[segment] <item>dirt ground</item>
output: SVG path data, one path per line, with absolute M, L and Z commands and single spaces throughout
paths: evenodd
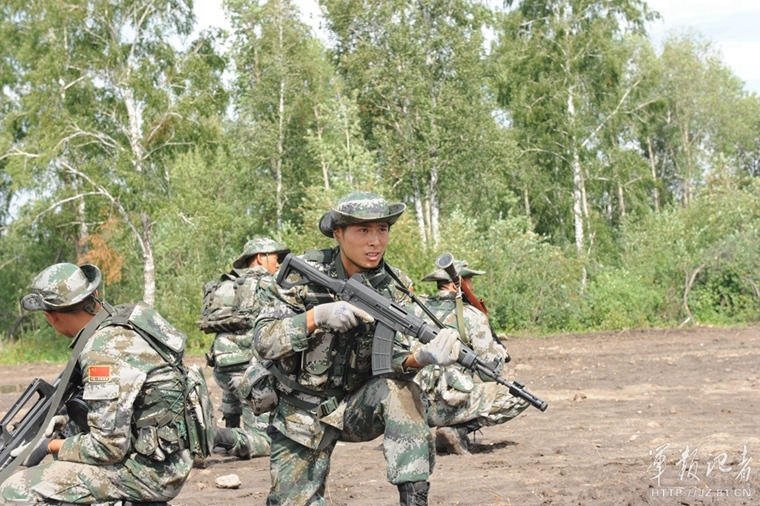
M 511 339 L 506 343 L 513 359 L 504 376 L 523 381 L 529 390 L 550 404 L 545 413 L 531 408 L 507 424 L 485 428 L 477 435 L 471 456 L 439 455 L 431 480 L 430 505 L 720 505 L 760 505 L 760 479 L 752 467 L 760 467 L 760 327 L 722 329 L 646 330 L 557 336 L 543 339 Z M 245 461 L 215 455 L 208 459 L 206 469 L 194 469 L 181 493 L 171 504 L 213 506 L 264 503 L 269 481 L 268 458 Z M 386 481 L 380 439 L 363 444 L 339 444 L 334 454 L 326 497 L 327 505 L 398 505 L 397 489 Z M 33 377 L 53 380 L 61 365 L 0 367 L 0 412 L 4 412 Z M 243 484 L 237 489 L 216 489 L 215 478 L 235 473 Z M 219 391 L 207 371 L 215 402 L 219 402 Z M 200 357 L 191 357 L 189 361 L 200 363 Z

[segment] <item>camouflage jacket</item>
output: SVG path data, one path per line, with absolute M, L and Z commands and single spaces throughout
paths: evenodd
M 228 367 L 249 364 L 255 356 L 253 348 L 253 329 L 234 332 L 217 333 L 210 349 L 210 361 L 216 367 Z M 240 276 L 247 276 L 246 283 L 256 284 L 249 289 L 250 295 L 258 300 L 252 304 L 255 313 L 261 310 L 268 302 L 268 298 L 265 294 L 268 287 L 275 282 L 268 270 L 260 266 L 256 266 L 246 269 L 235 269 Z
M 481 358 L 489 364 L 497 366 L 497 372 L 501 371 L 507 352 L 503 345 L 492 334 L 487 316 L 466 302 L 463 305 L 464 326 L 468 344 L 475 352 Z M 425 392 L 441 391 L 454 388 L 463 392 L 468 392 L 472 390 L 474 372 L 456 363 L 450 366 L 444 367 L 429 365 L 423 368 L 415 378 L 415 382 L 419 384 Z M 456 310 L 456 293 L 440 289 L 436 296 L 426 297 L 419 297 L 422 301 L 444 325 L 458 330 Z M 420 317 L 427 318 L 419 307 L 414 306 L 412 311 Z M 484 376 L 479 379 L 485 381 L 494 381 L 490 378 Z
M 356 391 L 372 377 L 371 354 L 374 324 L 362 324 L 346 333 L 337 333 L 319 328 L 308 336 L 305 312 L 319 304 L 332 302 L 338 299 L 321 287 L 310 285 L 295 286 L 287 290 L 282 289 L 275 283 L 270 291 L 271 301 L 260 313 L 255 325 L 255 348 L 261 358 L 275 360 L 280 374 L 288 378 L 286 382 L 277 380 L 276 387 L 280 396 L 280 401 L 270 421 L 277 430 L 291 439 L 310 448 L 318 448 L 327 424 L 342 430 L 345 403 L 341 402 L 347 394 Z M 302 257 L 317 269 L 334 278 L 347 279 L 339 254 L 339 249 L 311 251 Z M 399 291 L 382 263 L 378 268 L 364 272 L 365 279 L 375 288 L 389 298 L 403 304 L 410 302 L 408 296 Z M 394 376 L 409 381 L 418 370 L 404 370 L 402 365 L 410 352 L 405 336 L 397 334 L 392 357 Z M 406 288 L 411 288 L 411 279 L 400 270 L 390 267 Z M 293 397 L 314 405 L 323 404 L 326 409 L 298 407 L 293 404 Z M 297 384 L 298 388 L 290 388 L 284 383 Z M 288 281 L 298 281 L 294 273 Z
M 181 373 L 167 363 L 151 345 L 136 332 L 123 326 L 107 325 L 96 330 L 89 339 L 78 359 L 83 399 L 88 408 L 87 419 L 89 430 L 65 438 L 57 458 L 61 460 L 96 465 L 107 465 L 122 462 L 129 467 L 140 468 L 165 460 L 180 459 L 186 436 L 183 415 L 184 403 Z M 164 418 L 165 413 L 171 413 L 171 418 Z M 156 418 L 162 418 L 163 422 L 157 423 Z

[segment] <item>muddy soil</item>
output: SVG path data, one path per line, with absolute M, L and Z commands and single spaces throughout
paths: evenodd
M 545 413 L 531 408 L 507 424 L 486 428 L 476 435 L 471 455 L 438 455 L 431 480 L 430 505 L 704 505 L 760 505 L 760 459 L 760 327 L 739 328 L 699 328 L 679 330 L 645 330 L 558 336 L 540 339 L 512 338 L 506 343 L 513 359 L 504 376 L 523 381 L 529 390 L 550 404 Z M 264 504 L 269 481 L 268 458 L 246 461 L 215 455 L 206 460 L 206 469 L 194 469 L 180 495 L 171 503 L 175 506 L 190 505 L 216 506 L 239 504 Z M 327 505 L 370 505 L 389 506 L 398 504 L 397 488 L 387 483 L 380 438 L 369 443 L 339 444 L 333 456 L 326 497 Z M 61 365 L 37 364 L 0 368 L 0 413 L 4 413 L 34 376 L 52 380 L 60 371 Z M 236 489 L 216 489 L 216 477 L 237 474 L 243 485 Z M 220 392 L 206 369 L 214 400 L 218 405 Z M 200 357 L 190 357 L 189 362 L 201 363 Z

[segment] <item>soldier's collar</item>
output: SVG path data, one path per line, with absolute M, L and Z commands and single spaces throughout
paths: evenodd
M 362 270 L 361 273 L 364 279 L 374 288 L 378 289 L 389 277 L 386 271 L 386 265 L 384 259 L 381 260 L 377 267 L 367 270 Z M 334 260 L 335 269 L 337 278 L 347 280 L 348 277 L 342 262 L 338 247 L 337 251 L 337 255 Z

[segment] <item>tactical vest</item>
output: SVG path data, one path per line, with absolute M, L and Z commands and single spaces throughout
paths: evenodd
M 137 333 L 163 358 L 167 366 L 155 370 L 150 373 L 133 405 L 132 432 L 132 444 L 135 451 L 147 457 L 157 460 L 163 460 L 163 456 L 189 446 L 185 401 L 187 384 L 187 371 L 181 363 L 185 348 L 186 336 L 170 324 L 153 307 L 141 302 L 134 305 L 121 305 L 114 307 L 111 315 L 98 327 L 119 326 L 127 328 Z
M 308 349 L 277 361 L 270 371 L 286 388 L 287 392 L 279 391 L 280 397 L 298 407 L 324 416 L 333 411 L 344 396 L 356 390 L 368 381 L 372 375 L 371 362 L 374 324 L 362 323 L 345 333 L 337 333 L 320 329 L 310 336 Z M 303 301 L 305 312 L 322 303 L 334 302 L 336 298 L 324 288 L 316 285 L 308 285 L 308 292 Z M 374 288 L 390 298 L 394 295 L 393 280 L 383 269 L 375 270 L 370 280 Z M 319 263 L 324 266 L 339 262 L 337 249 L 311 250 L 304 255 L 305 260 Z M 320 399 L 321 402 L 309 402 L 296 392 Z M 342 264 L 337 264 L 338 270 L 342 269 Z

